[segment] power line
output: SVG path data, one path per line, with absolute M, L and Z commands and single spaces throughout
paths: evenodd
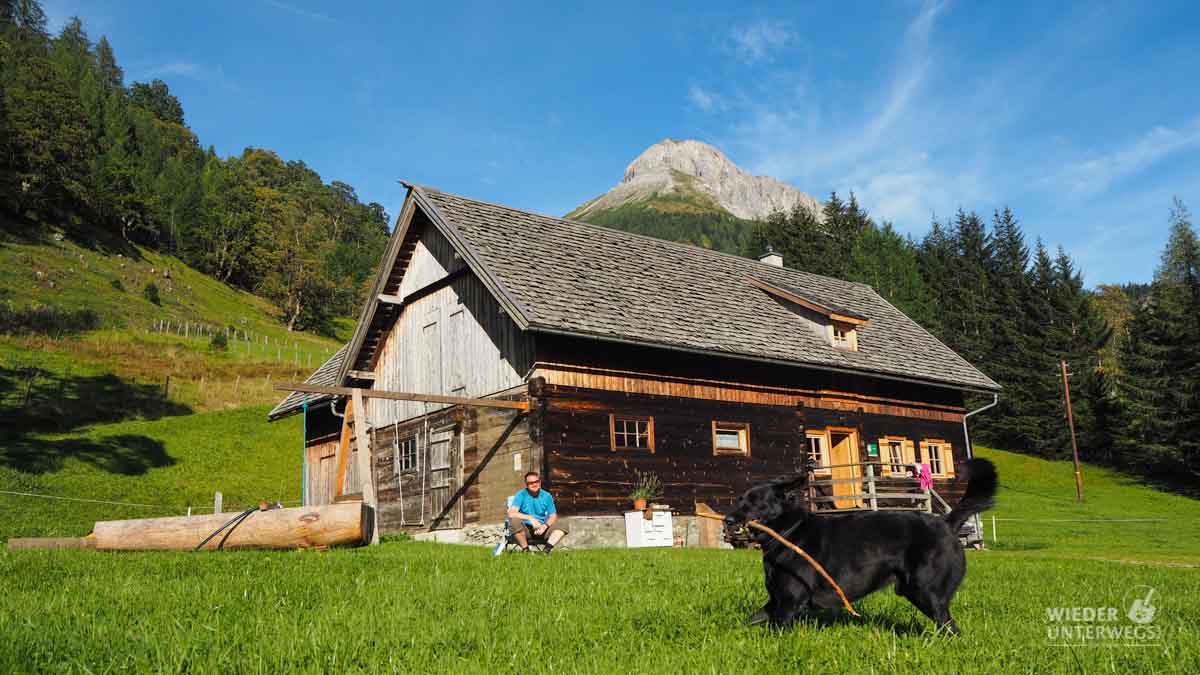
M 33 497 L 49 499 L 84 502 L 128 506 L 133 506 L 153 508 L 169 508 L 163 505 L 155 505 L 132 503 L 110 501 L 67 497 L 30 493 L 19 492 L 0 490 L 0 494 Z

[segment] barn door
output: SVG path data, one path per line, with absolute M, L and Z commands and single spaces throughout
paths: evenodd
M 452 427 L 436 431 L 431 434 L 429 449 L 429 480 L 431 500 L 431 512 L 433 516 L 432 529 L 454 529 L 462 526 L 462 499 L 457 499 L 448 510 L 448 504 L 457 491 L 459 482 L 458 477 L 462 466 L 461 445 L 456 428 Z

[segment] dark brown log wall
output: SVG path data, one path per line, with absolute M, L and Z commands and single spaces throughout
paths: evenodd
M 565 515 L 617 514 L 631 507 L 627 497 L 635 480 L 635 470 L 655 471 L 665 484 L 662 501 L 680 512 L 691 513 L 697 500 L 719 509 L 730 506 L 737 495 L 754 484 L 799 471 L 805 459 L 804 428 L 848 427 L 858 430 L 861 461 L 878 461 L 867 456 L 866 444 L 886 435 L 904 436 L 916 442 L 929 437 L 950 442 L 959 476 L 965 456 L 961 426 L 953 423 L 899 416 L 646 395 L 549 385 L 544 387 L 546 409 L 542 427 L 547 470 L 547 485 Z M 611 450 L 609 414 L 654 417 L 655 451 Z M 715 456 L 713 452 L 712 421 L 741 422 L 750 424 L 750 457 Z M 934 488 L 953 505 L 961 488 L 941 480 Z

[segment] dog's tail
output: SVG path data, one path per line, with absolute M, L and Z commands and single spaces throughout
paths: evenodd
M 968 483 L 963 497 L 951 511 L 943 517 L 953 533 L 957 533 L 968 518 L 992 507 L 995 494 L 998 487 L 998 476 L 994 464 L 987 459 L 975 458 L 967 462 Z

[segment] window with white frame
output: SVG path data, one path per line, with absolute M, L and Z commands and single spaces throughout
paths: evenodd
M 856 330 L 854 325 L 837 321 L 833 321 L 829 326 L 829 334 L 832 344 L 836 348 L 851 351 L 857 351 L 858 347 Z
M 879 442 L 881 469 L 882 475 L 908 475 L 915 458 L 911 441 L 902 437 L 881 437 Z
M 923 459 L 930 467 L 930 472 L 935 476 L 954 476 L 954 469 L 952 452 L 949 444 L 939 439 L 932 439 L 921 442 Z
M 807 452 L 807 459 L 812 461 L 818 468 L 814 471 L 817 473 L 829 473 L 831 469 L 819 467 L 827 467 L 829 463 L 828 446 L 828 441 L 825 432 L 806 432 Z

